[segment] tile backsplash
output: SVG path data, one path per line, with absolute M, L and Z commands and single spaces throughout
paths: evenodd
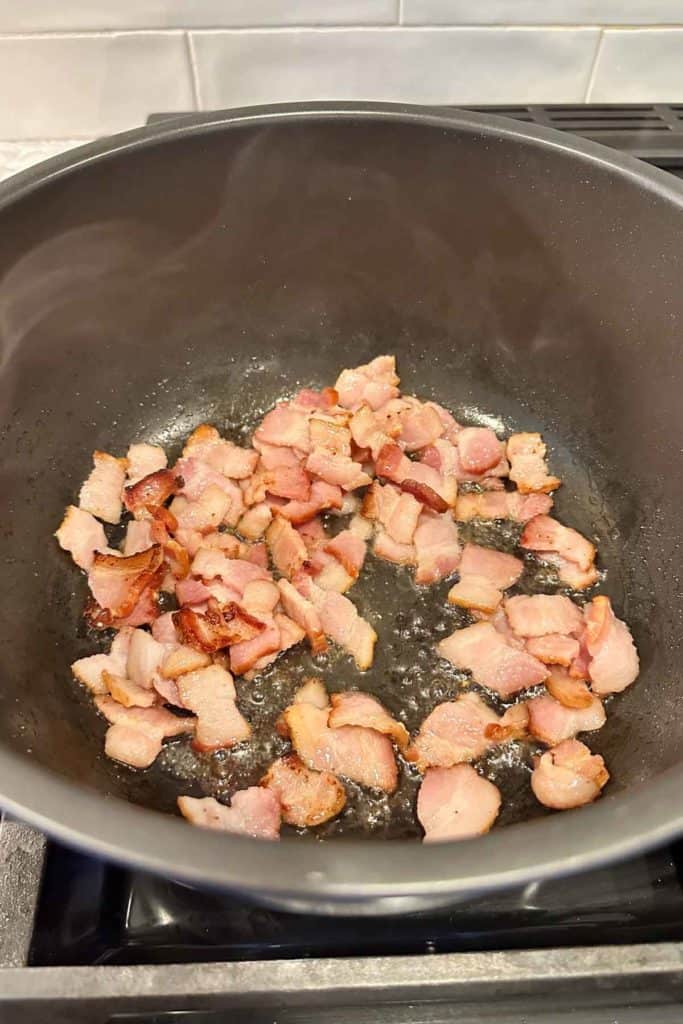
M 153 110 L 188 110 L 313 99 L 372 99 L 420 103 L 635 102 L 683 102 L 683 0 L 325 0 L 104 0 L 0 0 L 0 88 L 6 101 L 0 109 L 0 140 L 87 138 L 136 126 Z

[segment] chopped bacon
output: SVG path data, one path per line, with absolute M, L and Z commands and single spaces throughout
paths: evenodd
M 528 729 L 531 735 L 549 746 L 553 746 L 561 741 L 575 737 L 578 733 L 600 729 L 605 723 L 606 717 L 602 702 L 594 696 L 590 698 L 588 706 L 581 708 L 570 708 L 547 694 L 531 699 L 527 704 L 529 719 Z
M 197 720 L 193 747 L 203 752 L 226 748 L 249 738 L 252 729 L 238 709 L 236 703 L 236 693 L 232 677 L 222 666 L 214 664 L 200 670 L 182 675 L 177 680 L 178 691 L 184 706 L 196 714 Z
M 137 520 L 133 519 L 128 522 L 122 550 L 125 557 L 137 554 L 148 549 L 154 545 L 154 536 L 153 521 L 148 518 Z
M 309 452 L 311 445 L 309 423 L 309 412 L 305 409 L 286 402 L 277 404 L 264 418 L 254 433 L 254 440 L 275 446 L 293 448 L 303 452 Z
M 280 599 L 280 593 L 277 586 L 274 582 L 266 580 L 253 580 L 246 585 L 239 603 L 244 610 L 255 617 L 264 620 L 272 614 Z
M 193 574 L 200 576 L 207 580 L 217 578 L 241 594 L 248 583 L 254 580 L 270 580 L 270 574 L 260 566 L 250 561 L 243 559 L 226 557 L 220 550 L 208 548 L 200 548 L 193 561 L 191 569 Z
M 269 789 L 258 787 L 250 787 L 234 794 L 229 808 L 212 797 L 195 798 L 181 795 L 177 800 L 178 808 L 185 819 L 195 826 L 232 833 L 247 835 L 257 839 L 275 841 L 279 839 L 280 819 L 280 804 L 276 794 Z
M 547 667 L 527 653 L 509 645 L 493 625 L 487 622 L 480 622 L 466 628 L 457 630 L 437 645 L 438 653 L 457 668 L 469 670 L 477 682 L 499 694 L 504 699 L 544 681 L 549 673 Z
M 179 718 L 166 709 L 157 707 L 144 708 L 140 707 L 125 707 L 108 696 L 95 697 L 95 703 L 98 709 L 111 724 L 105 739 L 105 753 L 111 758 L 136 768 L 147 768 L 161 751 L 162 739 L 193 732 L 197 721 L 193 718 Z
M 510 706 L 504 713 L 497 723 L 487 725 L 484 731 L 487 738 L 497 743 L 503 743 L 513 739 L 523 739 L 527 737 L 529 719 L 528 704 L 523 702 Z
M 71 554 L 73 560 L 78 567 L 88 571 L 92 566 L 96 552 L 106 551 L 108 546 L 104 529 L 99 521 L 89 512 L 71 505 L 66 510 L 64 518 L 55 534 L 61 548 Z
M 546 682 L 546 689 L 554 698 L 566 707 L 577 709 L 589 708 L 593 704 L 594 697 L 586 682 L 571 675 L 563 666 L 553 666 Z
M 327 649 L 327 644 L 321 622 L 320 616 L 315 606 L 300 593 L 289 581 L 281 579 L 277 584 L 280 591 L 282 604 L 288 616 L 304 630 L 314 653 L 321 653 Z
M 319 413 L 311 416 L 309 422 L 312 450 L 322 450 L 335 456 L 349 459 L 351 455 L 351 442 L 352 436 L 348 424 L 348 412 L 342 416 L 326 415 Z
M 539 802 L 552 809 L 563 810 L 582 806 L 595 800 L 609 779 L 609 773 L 601 756 L 592 754 L 584 744 L 574 739 L 567 739 L 545 753 L 539 758 L 531 778 L 532 789 Z
M 468 427 L 461 430 L 457 436 L 457 444 L 460 461 L 463 468 L 467 473 L 482 474 L 496 466 L 504 456 L 504 448 L 492 429 L 480 427 Z
M 349 530 L 363 541 L 369 541 L 373 533 L 373 524 L 361 514 L 354 514 L 349 524 Z
M 343 500 L 341 487 L 330 484 L 322 480 L 314 480 L 311 486 L 311 492 L 309 500 L 305 502 L 297 501 L 290 501 L 276 508 L 279 514 L 294 524 L 304 523 L 315 517 L 319 512 L 331 509 L 341 509 Z
M 500 590 L 505 590 L 512 586 L 518 581 L 524 570 L 524 564 L 521 560 L 503 552 L 468 542 L 463 549 L 459 570 L 461 575 L 475 574 L 485 577 Z
M 122 723 L 116 723 L 109 727 L 105 735 L 104 752 L 107 757 L 131 767 L 143 769 L 149 767 L 154 761 L 162 749 L 162 741 L 160 737 L 126 725 Z
M 237 532 L 242 536 L 249 540 L 256 540 L 263 536 L 272 519 L 272 513 L 268 504 L 264 502 L 253 506 L 244 513 L 237 525 Z
M 346 791 L 336 776 L 327 771 L 316 771 L 306 767 L 296 754 L 291 754 L 274 761 L 259 784 L 272 790 L 278 798 L 282 809 L 282 818 L 286 822 L 297 827 L 314 827 L 337 816 L 346 805 Z
M 167 457 L 165 451 L 159 446 L 143 443 L 135 443 L 130 446 L 126 454 L 127 474 L 128 485 L 134 484 L 145 477 L 167 467 Z
M 433 842 L 465 839 L 488 832 L 496 820 L 501 806 L 501 794 L 495 785 L 477 773 L 475 769 L 468 765 L 463 764 L 447 768 L 429 768 L 419 790 L 417 802 L 417 816 L 425 831 L 424 842 Z
M 183 674 L 204 668 L 211 664 L 211 657 L 206 653 L 186 645 L 178 645 L 165 656 L 160 668 L 160 675 L 165 679 L 174 679 Z
M 385 444 L 378 454 L 375 467 L 377 475 L 399 485 L 400 488 L 407 491 L 429 507 L 436 506 L 435 511 L 444 511 L 443 505 L 450 507 L 455 504 L 457 493 L 457 482 L 454 476 L 447 476 L 425 463 L 411 461 L 403 452 L 397 444 Z
M 417 556 L 414 544 L 399 544 L 383 530 L 380 530 L 375 537 L 373 548 L 375 555 L 380 558 L 397 564 L 410 565 L 417 565 Z
M 266 532 L 266 540 L 271 557 L 276 568 L 281 574 L 291 578 L 307 559 L 308 553 L 305 543 L 300 535 L 291 523 L 279 516 L 276 516 Z
M 171 503 L 170 511 L 176 518 L 179 528 L 185 530 L 196 530 L 203 534 L 216 529 L 223 523 L 226 518 L 233 516 L 234 505 L 230 495 L 223 489 L 211 483 L 202 492 L 200 497 L 192 501 L 182 495 L 176 496 Z M 241 516 L 241 508 L 238 515 L 236 510 L 236 523 Z
M 305 502 L 309 500 L 311 488 L 311 480 L 307 472 L 300 464 L 293 467 L 285 466 L 278 466 L 264 473 L 263 479 L 267 492 L 274 496 L 292 500 Z
M 417 564 L 415 580 L 418 584 L 430 584 L 445 578 L 457 569 L 461 555 L 457 526 L 449 512 L 442 514 L 426 511 L 421 514 L 414 536 Z
M 384 445 L 390 443 L 391 438 L 384 425 L 380 422 L 379 418 L 366 404 L 355 412 L 350 421 L 349 426 L 352 439 L 359 451 L 367 451 L 371 459 L 375 459 Z
M 153 688 L 148 689 L 125 677 L 113 674 L 105 670 L 102 674 L 102 680 L 113 699 L 125 707 L 150 707 L 157 703 L 157 693 Z
M 358 577 L 363 566 L 366 554 L 366 544 L 351 529 L 343 530 L 325 545 L 325 552 L 334 556 L 342 565 L 346 573 L 354 579 Z
M 418 502 L 430 509 L 438 513 L 442 513 L 447 511 L 449 507 L 448 502 L 443 499 L 440 494 L 427 484 L 411 479 L 405 479 L 401 482 L 400 486 L 403 491 L 415 497 Z
M 114 628 L 119 629 L 130 626 L 137 627 L 153 623 L 159 614 L 158 593 L 162 577 L 163 567 L 152 581 L 142 592 L 131 612 L 122 617 L 115 617 L 107 610 L 100 609 L 96 604 L 97 611 L 93 610 L 94 614 L 90 619 L 90 623 L 96 628 Z M 87 609 L 85 615 L 89 615 Z
M 222 438 L 216 428 L 202 423 L 190 436 L 183 450 L 183 457 L 197 459 L 205 463 L 222 475 L 234 479 L 248 478 L 254 472 L 258 458 L 258 453 L 250 449 L 243 449 Z
M 583 617 L 580 608 L 564 595 L 519 595 L 506 599 L 505 610 L 512 629 L 519 637 L 542 637 L 548 634 L 579 635 L 583 628 Z
M 139 686 L 149 689 L 153 686 L 154 677 L 157 672 L 166 653 L 166 649 L 164 645 L 156 641 L 150 633 L 143 629 L 136 629 L 131 632 L 127 658 L 125 675 Z
M 461 574 L 461 578 L 449 591 L 447 597 L 448 602 L 457 606 L 479 612 L 492 613 L 499 605 L 504 594 L 484 576 L 477 575 L 471 574 Z
M 145 514 L 150 507 L 161 506 L 173 495 L 177 493 L 183 481 L 175 475 L 174 471 L 164 468 L 144 477 L 135 483 L 126 487 L 123 493 L 124 504 L 127 510 L 137 517 Z
M 360 726 L 372 729 L 389 737 L 401 751 L 405 751 L 409 741 L 409 735 L 405 726 L 390 715 L 377 699 L 369 694 L 358 691 L 347 691 L 331 695 L 332 710 L 328 720 L 330 728 L 337 728 L 345 726 Z
M 527 522 L 520 540 L 520 545 L 529 550 L 541 553 L 554 552 L 577 565 L 579 569 L 585 572 L 592 568 L 596 553 L 594 545 L 574 529 L 564 526 L 548 515 L 536 515 Z
M 572 637 L 556 633 L 551 633 L 529 639 L 526 644 L 527 651 L 539 660 L 548 665 L 570 666 L 579 653 L 580 647 L 579 641 Z
M 200 613 L 186 606 L 173 614 L 174 624 L 183 643 L 206 653 L 210 653 L 253 639 L 266 629 L 265 624 L 247 613 L 234 602 L 222 607 L 211 598 L 206 612 Z
M 305 464 L 307 471 L 331 485 L 340 487 L 347 492 L 371 484 L 371 477 L 362 470 L 358 463 L 353 460 L 348 456 L 334 454 L 321 448 L 315 448 L 308 457 Z
M 575 590 L 584 590 L 594 585 L 600 578 L 599 570 L 593 565 L 587 570 L 583 570 L 575 563 L 553 552 L 543 552 L 541 556 L 544 562 L 556 568 L 560 582 Z
M 599 596 L 594 598 L 584 611 L 586 626 L 586 647 L 590 659 L 588 669 L 592 690 L 597 694 L 604 696 L 611 693 L 621 692 L 634 682 L 639 672 L 639 660 L 630 631 L 624 622 L 616 618 L 612 609 L 610 599 L 606 596 Z
M 352 602 L 341 594 L 331 591 L 324 591 L 315 584 L 311 578 L 301 574 L 295 581 L 296 587 L 305 599 L 311 602 L 318 612 L 323 631 L 331 639 L 343 647 L 354 657 L 357 667 L 362 671 L 370 667 L 377 635 L 368 622 L 360 616 Z M 296 616 L 292 614 L 297 622 Z
M 372 729 L 356 726 L 344 726 L 333 730 L 328 726 L 329 709 L 321 709 L 306 701 L 293 704 L 285 710 L 284 717 L 295 751 L 307 767 L 320 771 L 329 771 L 336 775 L 342 775 L 362 785 L 383 790 L 390 793 L 396 789 L 398 774 L 393 748 L 390 739 Z
M 338 403 L 338 395 L 335 389 L 330 387 L 325 387 L 318 391 L 307 388 L 302 389 L 292 400 L 293 404 L 308 409 L 319 409 L 328 410 L 334 408 Z
M 413 397 L 404 397 L 405 409 L 399 417 L 401 430 L 397 438 L 398 443 L 408 452 L 415 452 L 432 444 L 444 433 L 444 425 L 437 409 L 430 403 L 424 403 Z
M 554 491 L 562 484 L 558 478 L 549 475 L 546 459 L 547 448 L 539 433 L 519 433 L 511 435 L 507 442 L 507 456 L 510 462 L 510 478 L 517 486 L 519 492 L 523 494 Z
M 163 553 L 160 545 L 154 545 L 146 550 L 128 557 L 96 553 L 88 577 L 89 588 L 95 600 L 101 609 L 109 612 L 112 618 L 122 618 L 131 613 L 146 587 L 156 580 L 163 561 Z
M 342 407 L 355 411 L 364 404 L 376 411 L 391 399 L 399 395 L 398 386 L 399 380 L 395 371 L 395 358 L 391 356 L 378 356 L 369 363 L 356 368 L 343 370 L 335 383 L 339 403 Z
M 241 675 L 253 668 L 263 659 L 272 654 L 280 651 L 281 636 L 279 627 L 274 623 L 266 626 L 257 635 L 234 644 L 230 648 L 230 667 L 232 672 L 237 675 Z
M 75 678 L 89 689 L 95 695 L 108 693 L 107 687 L 102 678 L 104 671 L 125 676 L 130 642 L 133 630 L 129 628 L 124 628 L 119 631 L 114 639 L 109 654 L 101 653 L 79 659 L 70 666 Z
M 114 525 L 119 523 L 122 510 L 122 495 L 125 478 L 126 460 L 116 458 L 104 452 L 97 451 L 93 452 L 93 469 L 81 488 L 79 496 L 79 507 L 106 522 Z
M 175 588 L 175 593 L 179 606 L 190 605 L 199 605 L 205 603 L 212 596 L 212 592 L 205 583 L 198 579 L 192 578 L 177 581 Z M 234 592 L 236 597 L 242 596 L 237 592 Z
M 499 725 L 499 717 L 476 693 L 464 693 L 455 700 L 438 704 L 422 723 L 419 732 L 408 753 L 408 758 L 416 763 L 420 772 L 431 766 L 447 767 L 462 762 L 475 760 L 496 742 L 487 735 L 487 726 Z
M 483 493 L 467 493 L 459 495 L 455 507 L 455 519 L 462 522 L 477 519 L 492 520 L 499 519 L 508 519 L 519 522 L 526 522 L 540 515 L 545 515 L 553 506 L 552 496 L 545 494 L 537 494 L 523 495 L 516 491 L 487 491 Z

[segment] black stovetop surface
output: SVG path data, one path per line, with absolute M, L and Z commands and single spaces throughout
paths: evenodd
M 141 872 L 123 869 L 49 843 L 29 962 L 34 965 L 141 964 L 317 957 L 369 956 L 670 941 L 683 940 L 683 842 L 621 864 L 566 879 L 551 880 L 470 900 L 440 911 L 384 918 L 330 918 L 277 912 L 249 905 L 237 897 L 195 889 Z M 683 105 L 643 104 L 624 106 L 531 106 L 474 108 L 564 130 L 627 151 L 683 179 Z M 175 115 L 152 115 L 151 121 Z

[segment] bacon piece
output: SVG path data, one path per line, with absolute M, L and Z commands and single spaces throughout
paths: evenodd
M 80 568 L 89 571 L 92 566 L 96 552 L 106 551 L 108 547 L 106 535 L 100 522 L 90 513 L 81 508 L 70 505 L 66 509 L 64 518 L 54 535 L 62 549 L 70 553 L 75 564 Z
M 375 536 L 373 548 L 374 553 L 377 557 L 397 564 L 408 565 L 417 565 L 417 556 L 414 544 L 400 544 L 394 541 L 385 531 L 381 530 Z
M 507 644 L 499 632 L 489 622 L 480 622 L 466 628 L 457 630 L 437 645 L 437 652 L 457 668 L 469 670 L 477 682 L 499 694 L 501 698 L 506 699 L 521 691 L 543 682 L 549 674 L 547 667 L 527 653 Z
M 590 659 L 588 669 L 592 690 L 597 694 L 604 696 L 611 693 L 621 692 L 634 682 L 639 672 L 639 658 L 630 632 L 626 624 L 615 617 L 609 597 L 597 595 L 584 610 L 586 626 L 586 646 Z
M 483 613 L 492 613 L 499 605 L 503 596 L 503 592 L 493 585 L 486 577 L 473 574 L 464 574 L 460 579 L 449 591 L 447 597 L 448 602 L 457 606 Z
M 286 519 L 295 524 L 305 523 L 316 516 L 319 512 L 331 509 L 341 509 L 343 500 L 342 490 L 339 486 L 330 484 L 322 480 L 314 480 L 311 486 L 310 498 L 307 502 L 291 501 L 277 507 L 277 512 Z
M 325 545 L 325 552 L 334 556 L 342 565 L 346 573 L 354 579 L 358 577 L 363 566 L 366 554 L 366 544 L 351 529 L 343 530 Z
M 403 452 L 397 444 L 387 444 L 382 448 L 377 457 L 375 466 L 377 475 L 399 485 L 402 489 L 407 491 L 429 506 L 436 505 L 435 511 L 443 511 L 443 502 L 448 507 L 454 506 L 457 496 L 457 482 L 454 476 L 443 476 L 439 471 L 424 463 L 411 461 Z
M 346 458 L 351 458 L 351 442 L 352 436 L 348 424 L 349 416 L 347 412 L 341 416 L 318 413 L 311 416 L 309 423 L 311 442 L 313 450 L 321 450 L 337 457 Z
M 595 546 L 577 531 L 561 524 L 556 520 L 547 515 L 536 515 L 526 524 L 520 540 L 520 545 L 528 550 L 543 553 L 554 552 L 577 565 L 579 569 L 585 572 L 592 568 L 596 553 Z
M 465 839 L 488 832 L 497 818 L 501 804 L 501 795 L 496 786 L 476 772 L 471 766 L 462 764 L 448 768 L 431 768 L 426 773 L 418 794 L 417 805 L 417 816 L 425 831 L 424 842 L 433 842 Z
M 369 541 L 373 533 L 373 524 L 361 514 L 354 514 L 349 524 L 349 530 L 363 541 Z
M 240 519 L 243 508 L 237 510 L 233 504 L 231 497 L 221 487 L 211 484 L 202 491 L 201 496 L 195 500 L 191 501 L 183 495 L 176 496 L 171 503 L 170 511 L 176 518 L 179 528 L 185 530 L 196 530 L 203 534 L 216 529 L 228 518 L 232 518 L 236 516 L 235 523 Z
M 157 707 L 144 708 L 138 707 L 125 707 L 108 696 L 95 697 L 95 703 L 98 709 L 111 724 L 105 739 L 105 753 L 111 758 L 134 767 L 143 768 L 148 767 L 160 752 L 163 738 L 194 732 L 196 720 L 192 718 L 179 718 L 166 709 Z
M 600 574 L 597 568 L 593 565 L 587 570 L 581 570 L 577 564 L 553 552 L 544 552 L 541 557 L 544 562 L 556 568 L 559 581 L 574 590 L 584 590 L 594 585 L 600 579 Z
M 542 636 L 529 639 L 526 644 L 526 648 L 529 653 L 545 664 L 569 667 L 579 654 L 580 644 L 575 638 L 555 633 L 551 633 Z
M 309 500 L 311 488 L 311 480 L 305 469 L 297 463 L 296 467 L 279 466 L 265 473 L 263 478 L 266 489 L 271 495 L 292 500 L 305 502 Z
M 408 759 L 415 762 L 419 770 L 423 771 L 430 766 L 448 767 L 461 762 L 475 760 L 484 754 L 495 742 L 487 733 L 487 726 L 499 726 L 499 717 L 476 693 L 464 693 L 455 700 L 438 704 L 422 723 L 419 732 L 407 754 Z
M 208 601 L 211 596 L 214 596 L 208 586 L 200 580 L 193 578 L 187 578 L 177 582 L 175 588 L 175 593 L 179 606 L 190 605 L 200 605 Z M 235 598 L 242 596 L 235 591 Z
M 281 579 L 277 584 L 280 591 L 282 604 L 288 616 L 292 618 L 305 632 L 314 653 L 321 653 L 327 649 L 327 644 L 318 611 L 311 602 L 306 599 L 289 581 Z
M 251 727 L 236 706 L 236 693 L 232 677 L 222 666 L 215 664 L 206 668 L 180 676 L 177 681 L 178 691 L 184 706 L 195 713 L 197 717 L 195 736 L 193 743 L 194 748 L 203 752 L 227 748 L 250 737 Z
M 484 732 L 486 738 L 498 744 L 514 739 L 523 739 L 527 737 L 529 720 L 528 703 L 523 702 L 513 705 L 507 709 L 497 723 L 492 723 L 486 726 Z
M 519 433 L 511 435 L 507 442 L 507 455 L 511 466 L 509 475 L 521 494 L 553 491 L 561 485 L 559 478 L 549 475 L 546 458 L 547 448 L 539 433 Z
M 265 624 L 251 616 L 235 603 L 221 607 L 212 598 L 205 613 L 199 613 L 188 607 L 184 607 L 173 614 L 174 624 L 183 643 L 206 653 L 212 653 L 229 646 L 253 639 L 266 629 Z
M 457 444 L 460 461 L 464 470 L 469 473 L 481 474 L 491 469 L 499 463 L 504 455 L 504 446 L 498 439 L 494 431 L 489 428 L 475 427 L 468 427 L 462 429 L 457 436 Z
M 278 798 L 282 809 L 282 818 L 286 822 L 297 827 L 314 827 L 337 816 L 346 805 L 346 793 L 342 784 L 332 773 L 325 771 L 320 772 L 307 768 L 296 755 L 291 754 L 274 761 L 259 784 L 272 790 Z
M 163 679 L 175 679 L 180 675 L 207 667 L 211 664 L 211 656 L 186 645 L 178 645 L 164 657 L 160 670 L 160 674 Z
M 590 697 L 588 706 L 580 708 L 569 708 L 549 695 L 542 695 L 527 702 L 529 721 L 528 729 L 531 735 L 549 746 L 553 746 L 564 740 L 574 738 L 578 733 L 600 729 L 605 724 L 606 716 L 602 702 L 595 696 Z
M 79 495 L 79 507 L 106 522 L 114 525 L 119 523 L 122 509 L 122 493 L 125 480 L 126 459 L 119 459 L 101 451 L 94 451 L 93 456 L 94 468 L 82 486 Z
M 326 635 L 348 651 L 353 656 L 357 666 L 362 672 L 372 665 L 374 646 L 378 636 L 368 622 L 360 617 L 353 603 L 341 594 L 331 591 L 323 591 L 307 575 L 301 575 L 294 581 L 297 589 L 318 611 L 323 631 Z
M 105 670 L 102 674 L 102 680 L 114 700 L 125 707 L 150 707 L 157 703 L 157 692 L 153 689 L 148 689 L 122 676 L 112 674 Z
M 200 548 L 193 561 L 191 568 L 192 573 L 208 580 L 217 578 L 241 594 L 249 582 L 256 580 L 271 580 L 269 572 L 251 561 L 235 558 L 227 557 L 220 550 L 208 548 Z
M 309 452 L 311 447 L 308 411 L 292 404 L 287 402 L 277 403 L 273 410 L 268 412 L 254 433 L 254 441 L 275 446 L 293 448 L 303 452 Z
M 367 451 L 372 459 L 376 458 L 384 445 L 391 442 L 391 437 L 382 421 L 367 405 L 363 405 L 355 412 L 350 421 L 349 426 L 352 439 L 359 451 Z M 401 429 L 399 424 L 397 432 Z
M 258 787 L 251 787 L 234 793 L 229 808 L 211 797 L 195 798 L 180 795 L 177 801 L 180 812 L 192 825 L 227 832 L 247 835 L 257 839 L 275 841 L 279 839 L 280 819 L 280 805 L 277 796 L 269 789 Z
M 258 659 L 251 668 L 243 673 L 246 679 L 251 680 L 262 670 L 275 661 L 280 654 L 301 642 L 306 636 L 305 631 L 295 622 L 287 616 L 277 612 L 273 617 L 274 624 L 279 632 L 279 641 L 278 648 L 272 652 Z
M 161 751 L 162 745 L 161 738 L 121 723 L 110 725 L 105 735 L 104 752 L 107 757 L 131 767 L 143 769 L 150 766 Z
M 595 800 L 609 779 L 609 773 L 601 756 L 592 754 L 584 744 L 574 739 L 567 739 L 545 753 L 539 758 L 531 777 L 532 790 L 539 802 L 552 809 L 563 810 L 582 806 Z
M 456 570 L 459 564 L 461 555 L 457 527 L 450 513 L 438 514 L 426 511 L 421 514 L 414 536 L 417 564 L 415 580 L 418 584 L 431 584 L 444 578 Z
M 90 591 L 100 608 L 110 613 L 111 618 L 123 618 L 131 612 L 145 589 L 156 580 L 163 558 L 162 546 L 154 545 L 147 550 L 128 557 L 96 553 L 88 577 Z
M 154 678 L 166 653 L 165 645 L 157 642 L 150 633 L 143 629 L 135 629 L 131 634 L 126 665 L 125 675 L 140 687 L 152 689 Z
M 129 485 L 135 484 L 147 476 L 167 467 L 167 455 L 162 447 L 145 443 L 135 443 L 130 446 L 126 454 L 127 480 Z
M 307 458 L 305 465 L 308 472 L 330 484 L 338 486 L 347 491 L 371 484 L 371 477 L 362 470 L 358 463 L 352 460 L 350 456 L 336 455 L 320 448 L 315 448 Z
M 254 472 L 258 458 L 258 453 L 250 449 L 241 448 L 221 437 L 215 428 L 203 423 L 192 433 L 183 450 L 183 456 L 200 460 L 224 476 L 233 479 L 248 478 Z
M 369 694 L 358 691 L 347 691 L 331 695 L 332 710 L 327 721 L 331 729 L 347 726 L 360 726 L 372 729 L 389 737 L 401 751 L 405 751 L 409 742 L 409 735 L 405 725 L 393 718 L 377 699 Z
M 307 388 L 302 389 L 294 398 L 291 402 L 295 405 L 307 409 L 319 409 L 328 410 L 334 408 L 338 403 L 338 394 L 334 388 L 326 387 L 318 391 Z
M 583 628 L 583 617 L 580 609 L 568 597 L 561 595 L 519 595 L 506 599 L 505 610 L 510 624 L 514 632 L 520 637 L 541 637 L 547 634 L 577 635 L 581 633 Z
M 271 557 L 276 568 L 281 574 L 291 578 L 307 559 L 308 554 L 306 546 L 300 535 L 288 521 L 277 515 L 266 532 L 266 540 Z
M 551 695 L 564 706 L 575 709 L 582 709 L 590 707 L 593 703 L 594 697 L 585 681 L 572 676 L 564 667 L 552 666 L 549 677 L 546 681 L 546 688 Z
M 515 584 L 523 574 L 524 564 L 521 560 L 503 552 L 468 542 L 463 549 L 459 570 L 462 576 L 470 574 L 480 575 L 489 579 L 492 584 L 501 590 L 507 589 Z
M 93 610 L 86 609 L 85 615 L 90 619 L 90 623 L 97 628 L 112 628 L 119 629 L 130 626 L 135 627 L 151 624 L 159 615 L 158 595 L 159 587 L 163 578 L 163 566 L 153 578 L 149 585 L 142 592 L 131 612 L 127 615 L 122 617 L 115 617 L 107 610 L 100 609 L 96 604 Z
M 242 516 L 237 525 L 237 532 L 242 536 L 249 540 L 256 540 L 263 536 L 272 519 L 272 513 L 267 503 L 263 502 L 253 506 Z
M 109 654 L 101 653 L 89 656 L 76 660 L 71 666 L 71 670 L 75 678 L 89 689 L 93 694 L 98 695 L 106 694 L 108 690 L 107 686 L 103 679 L 103 673 L 106 671 L 112 674 L 125 676 L 131 637 L 133 630 L 128 628 L 122 628 L 114 639 Z
M 388 738 L 372 729 L 349 725 L 332 730 L 328 725 L 329 710 L 315 707 L 311 702 L 303 701 L 292 705 L 284 711 L 284 718 L 290 734 L 295 751 L 307 767 L 320 771 L 329 771 L 336 775 L 342 775 L 362 785 L 383 790 L 391 794 L 396 788 L 398 775 L 392 744 Z
M 163 505 L 170 497 L 178 492 L 182 482 L 171 469 L 161 469 L 124 488 L 123 496 L 124 504 L 127 510 L 137 517 L 143 515 L 151 507 Z
M 483 493 L 467 493 L 459 495 L 455 507 L 455 519 L 462 522 L 477 519 L 492 520 L 499 519 L 508 519 L 519 522 L 526 522 L 540 515 L 544 515 L 549 512 L 553 504 L 552 497 L 546 494 L 536 494 L 522 495 L 518 492 L 494 491 L 487 491 Z
M 264 621 L 271 616 L 280 599 L 280 593 L 277 586 L 274 582 L 265 580 L 253 580 L 246 585 L 240 602 L 241 607 L 251 615 Z
M 237 675 L 241 675 L 253 668 L 263 659 L 269 655 L 279 652 L 281 639 L 280 630 L 275 623 L 268 625 L 256 636 L 230 646 L 230 667 L 232 672 Z
M 400 486 L 403 491 L 415 497 L 416 500 L 428 508 L 438 513 L 443 513 L 447 511 L 449 507 L 448 502 L 443 499 L 439 493 L 426 484 L 412 479 L 405 479 L 401 482 Z
M 149 549 L 155 543 L 154 538 L 153 520 L 149 518 L 137 520 L 133 519 L 128 522 L 122 551 L 125 558 Z
M 405 451 L 414 452 L 433 444 L 444 432 L 444 425 L 437 409 L 430 403 L 424 403 L 411 396 L 404 396 L 405 409 L 399 418 L 401 428 L 397 438 L 398 442 Z
M 399 379 L 395 371 L 395 358 L 391 356 L 378 356 L 369 363 L 353 369 L 344 369 L 340 374 L 335 384 L 339 405 L 356 412 L 364 403 L 373 410 L 379 409 L 391 399 L 397 397 L 399 393 L 398 389 Z

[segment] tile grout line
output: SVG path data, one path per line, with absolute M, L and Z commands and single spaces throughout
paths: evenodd
M 397 13 L 398 17 L 397 25 L 402 27 L 404 23 L 403 21 L 404 15 L 403 4 L 404 0 L 398 0 L 398 9 Z
M 186 50 L 189 63 L 194 105 L 197 111 L 202 111 L 202 106 L 199 76 L 195 50 L 191 32 L 187 31 L 184 33 L 186 42 Z
M 583 102 L 586 103 L 590 102 L 590 96 L 594 85 L 605 32 L 603 28 L 599 35 L 596 46 L 585 92 Z
M 305 24 L 290 25 L 208 26 L 187 26 L 183 28 L 139 28 L 95 30 L 77 29 L 68 31 L 0 32 L 0 41 L 21 40 L 40 40 L 108 38 L 120 36 L 143 36 L 154 35 L 175 37 L 187 34 L 191 36 L 195 34 L 247 34 L 251 33 L 281 35 L 300 32 L 321 33 L 337 33 L 341 32 L 360 33 L 368 32 L 391 33 L 410 31 L 466 32 L 473 30 L 492 33 L 507 31 L 511 32 L 544 31 L 555 33 L 595 30 L 627 34 L 633 32 L 658 33 L 664 31 L 683 32 L 683 22 L 660 24 L 608 24 L 591 22 L 558 24 L 554 23 L 532 22 L 519 24 L 489 23 L 405 23 L 402 19 L 399 23 L 383 22 L 363 24 L 346 24 L 340 23 L 325 25 Z M 399 0 L 398 17 L 403 18 L 403 0 Z

